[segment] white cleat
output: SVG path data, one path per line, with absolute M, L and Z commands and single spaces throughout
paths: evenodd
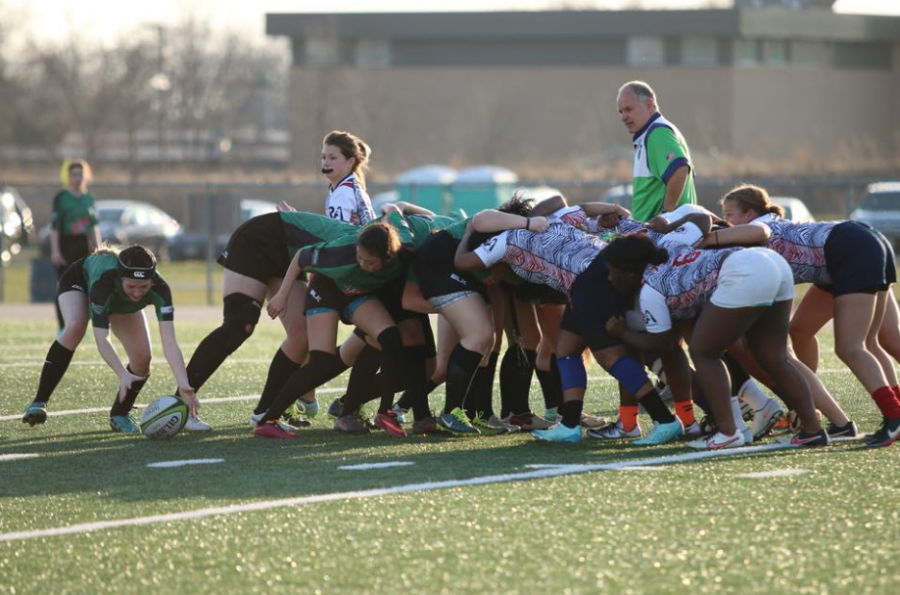
M 276 422 L 279 428 L 286 432 L 297 432 L 298 428 L 287 423 L 280 419 Z M 256 426 L 264 417 L 265 413 L 256 414 L 251 412 L 250 421 L 250 425 Z
M 712 436 L 698 439 L 688 443 L 689 447 L 700 450 L 718 450 L 728 448 L 734 448 L 746 445 L 744 434 L 740 431 L 736 431 L 734 435 L 728 436 L 718 432 Z
M 753 438 L 758 440 L 770 433 L 777 422 L 785 415 L 783 410 L 776 401 L 770 399 L 763 408 L 754 410 L 751 430 Z
M 185 425 L 183 430 L 190 432 L 211 432 L 213 429 L 213 427 L 199 418 L 195 416 L 190 416 Z

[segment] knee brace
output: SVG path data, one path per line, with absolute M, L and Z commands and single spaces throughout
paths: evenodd
M 259 319 L 262 305 L 251 297 L 243 294 L 237 293 L 224 297 L 224 317 L 222 328 L 227 334 L 223 339 L 223 346 L 229 349 L 230 354 L 242 345 L 244 341 L 251 336 Z
M 556 358 L 561 380 L 562 388 L 563 391 L 575 388 L 582 389 L 586 389 L 587 385 L 587 374 L 581 354 L 572 355 Z
M 616 361 L 609 369 L 609 373 L 627 389 L 631 394 L 636 396 L 638 392 L 649 380 L 645 370 L 636 360 L 629 356 L 623 356 Z

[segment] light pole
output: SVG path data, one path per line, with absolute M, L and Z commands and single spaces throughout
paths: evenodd
M 163 151 L 163 123 L 165 94 L 171 89 L 171 82 L 169 77 L 164 70 L 164 56 L 163 52 L 164 44 L 164 25 L 158 24 L 150 26 L 157 30 L 157 72 L 149 79 L 148 84 L 150 88 L 156 92 L 157 130 L 157 152 L 159 168 L 162 169 L 164 164 Z

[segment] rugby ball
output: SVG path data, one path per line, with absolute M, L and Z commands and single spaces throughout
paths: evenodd
M 143 434 L 150 439 L 168 439 L 175 435 L 182 430 L 188 420 L 189 406 L 184 400 L 177 396 L 168 395 L 159 398 L 150 403 L 144 410 L 141 416 L 140 427 Z

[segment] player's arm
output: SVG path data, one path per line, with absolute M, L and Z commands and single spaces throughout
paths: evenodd
M 611 317 L 606 324 L 607 332 L 621 339 L 625 344 L 642 351 L 654 351 L 660 353 L 667 353 L 678 347 L 678 334 L 673 331 L 673 325 L 665 298 L 657 291 L 651 287 L 644 285 L 639 294 L 640 307 L 644 319 L 645 329 L 641 330 L 630 328 L 623 317 Z
M 568 206 L 566 199 L 562 195 L 557 195 L 538 202 L 531 211 L 530 215 L 533 217 L 543 216 L 545 217 Z
M 474 251 L 469 250 L 468 246 L 471 236 L 474 231 L 474 220 L 470 220 L 466 226 L 466 230 L 457 248 L 454 260 L 454 268 L 462 272 L 487 269 L 491 265 L 486 262 Z
M 715 230 L 708 234 L 700 245 L 701 248 L 714 248 L 722 246 L 731 246 L 735 245 L 750 246 L 767 245 L 771 234 L 771 230 L 767 225 L 754 224 L 750 224 L 740 225 L 722 229 Z
M 483 233 L 491 233 L 515 229 L 524 229 L 536 232 L 541 232 L 547 229 L 549 223 L 546 217 L 525 217 L 492 209 L 481 211 L 481 212 L 474 216 L 470 224 L 474 230 Z
M 385 204 L 382 208 L 382 214 L 387 215 L 392 211 L 397 211 L 404 215 L 419 215 L 433 218 L 437 215 L 426 208 L 403 201 L 397 201 L 399 202 Z
M 620 205 L 616 204 L 599 202 L 590 202 L 579 205 L 581 208 L 589 218 L 594 218 L 601 217 L 605 215 L 617 215 L 621 217 L 627 217 L 631 215 L 631 212 Z
M 173 320 L 160 320 L 159 325 L 160 335 L 165 358 L 172 372 L 176 382 L 179 394 L 188 401 L 192 415 L 196 415 L 199 410 L 199 403 L 194 390 L 190 385 L 182 352 L 176 338 Z
M 269 301 L 267 305 L 267 312 L 272 319 L 283 316 L 286 310 L 290 294 L 297 279 L 302 271 L 300 263 L 301 249 L 296 252 L 282 281 L 281 285 L 276 293 Z
M 701 232 L 704 237 L 708 235 L 712 226 L 712 218 L 708 213 L 692 212 L 670 223 L 665 216 L 656 216 L 645 224 L 647 228 L 660 233 L 667 234 L 688 223 L 694 224 Z
M 420 285 L 417 283 L 407 280 L 402 294 L 402 308 L 409 311 L 420 313 L 428 314 L 436 312 L 430 301 L 423 296 Z

